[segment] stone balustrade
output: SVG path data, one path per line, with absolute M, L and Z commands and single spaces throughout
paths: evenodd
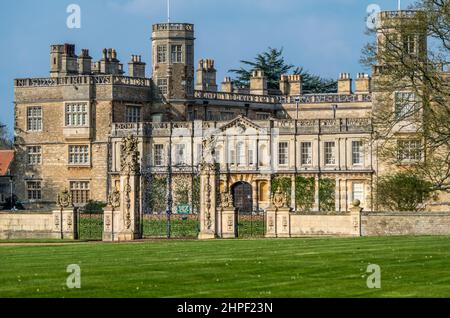
M 347 133 L 372 133 L 372 123 L 370 118 L 349 118 L 347 119 L 334 119 L 312 120 L 273 120 L 273 128 L 278 129 L 284 134 L 324 134 Z M 141 136 L 169 136 L 171 123 L 167 122 L 159 123 L 143 122 L 145 123 L 114 123 L 112 127 L 111 137 L 120 137 L 127 136 L 131 134 Z M 227 123 L 225 122 L 194 121 L 196 122 L 172 122 L 172 131 L 178 129 L 187 129 L 190 135 L 192 131 L 200 128 L 204 130 L 209 129 L 216 129 Z M 270 133 L 269 129 L 271 125 L 270 120 L 265 121 L 254 121 L 258 126 Z
M 139 78 L 115 75 L 92 75 L 90 76 L 70 76 L 66 77 L 44 78 L 33 78 L 15 79 L 14 83 L 15 87 L 51 87 L 69 85 L 121 85 L 126 86 L 151 87 L 151 79 L 145 78 Z
M 265 95 L 256 95 L 237 93 L 217 92 L 195 91 L 193 96 L 197 99 L 225 101 L 233 101 L 240 102 L 274 104 L 312 104 L 335 103 L 349 103 L 366 102 L 368 103 L 372 101 L 372 96 L 370 93 L 360 94 L 306 94 L 298 96 Z

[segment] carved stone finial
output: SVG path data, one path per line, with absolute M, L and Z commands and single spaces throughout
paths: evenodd
M 114 189 L 110 194 L 108 197 L 108 203 L 111 207 L 115 209 L 120 207 L 121 201 L 120 191 L 116 189 Z
M 357 199 L 352 202 L 353 207 L 358 208 L 359 208 L 361 204 L 360 200 Z
M 201 165 L 202 169 L 211 169 L 215 167 L 215 156 L 216 138 L 212 135 L 204 138 L 202 142 L 202 147 L 203 151 L 202 156 L 202 160 Z
M 122 139 L 122 143 L 121 166 L 121 171 L 124 173 L 139 173 L 140 169 L 139 161 L 138 140 L 135 136 L 131 135 Z
M 222 208 L 232 208 L 233 206 L 233 198 L 230 192 L 229 193 L 228 191 L 221 194 L 221 202 Z
M 287 207 L 287 200 L 286 195 L 282 192 L 280 188 L 279 187 L 273 196 L 272 201 L 273 206 L 278 209 Z
M 62 190 L 57 196 L 57 205 L 62 209 L 73 207 L 72 195 L 71 194 L 67 189 Z

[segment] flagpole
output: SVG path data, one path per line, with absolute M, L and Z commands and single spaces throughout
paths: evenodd
M 167 0 L 167 11 L 168 23 L 170 23 L 170 0 Z
M 401 0 L 398 0 L 398 11 L 401 11 Z

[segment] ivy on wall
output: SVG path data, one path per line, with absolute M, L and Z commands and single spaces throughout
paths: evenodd
M 324 212 L 334 212 L 336 208 L 335 203 L 335 195 L 336 181 L 333 179 L 329 179 L 325 178 L 319 180 L 319 194 L 320 206 L 320 210 Z
M 287 197 L 287 201 L 290 202 L 291 198 L 291 193 L 292 183 L 291 178 L 287 177 L 276 177 L 272 179 L 272 184 L 271 189 L 272 187 L 272 193 L 274 193 L 279 189 L 281 189 L 282 193 L 286 195 Z
M 166 177 L 155 177 L 151 179 L 148 195 L 148 203 L 150 208 L 153 213 L 165 213 L 167 203 L 166 196 L 167 181 Z
M 307 177 L 309 178 L 298 176 L 300 177 L 296 177 L 295 184 L 295 189 L 296 203 L 297 209 L 304 213 L 311 211 L 315 202 L 315 177 Z

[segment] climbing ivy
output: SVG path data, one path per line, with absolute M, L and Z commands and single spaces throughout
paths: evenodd
M 330 179 L 324 178 L 326 179 L 320 179 L 319 182 L 319 194 L 320 206 L 320 210 L 324 212 L 334 212 L 336 208 L 335 205 L 335 188 L 336 184 L 334 179 Z
M 155 213 L 163 213 L 166 209 L 167 202 L 166 197 L 167 180 L 166 177 L 153 177 L 150 183 L 150 190 L 148 194 L 148 203 L 152 212 Z
M 297 209 L 303 212 L 309 212 L 312 210 L 315 200 L 315 177 L 307 177 L 309 178 L 298 176 L 300 177 L 296 177 L 295 184 L 295 189 L 296 203 Z
M 275 193 L 279 188 L 287 197 L 288 204 L 291 200 L 291 193 L 292 183 L 291 178 L 285 177 L 276 177 L 272 179 L 272 183 L 271 187 L 272 189 L 272 193 Z

